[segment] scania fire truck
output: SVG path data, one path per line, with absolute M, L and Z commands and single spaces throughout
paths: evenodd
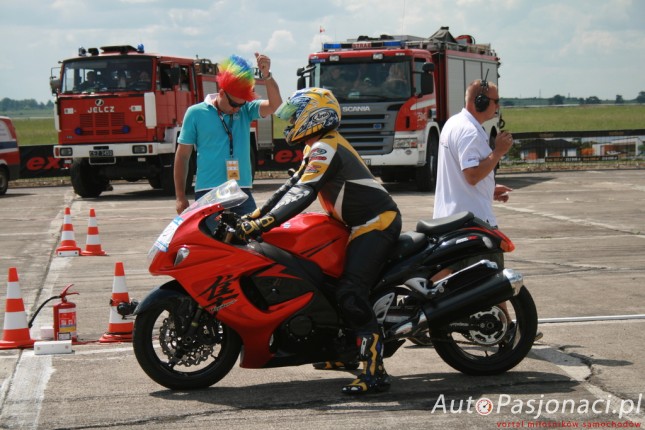
M 71 181 L 75 192 L 82 197 L 97 197 L 104 191 L 111 189 L 110 180 L 122 179 L 132 181 L 147 179 L 152 187 L 163 189 L 167 194 L 174 195 L 173 166 L 176 144 L 186 110 L 191 105 L 204 100 L 205 94 L 217 92 L 216 76 L 218 66 L 207 59 L 197 59 L 146 53 L 143 46 L 120 45 L 86 49 L 80 48 L 77 57 L 63 60 L 59 75 L 52 72 L 50 82 L 55 99 L 55 125 L 58 132 L 58 143 L 54 148 L 54 157 L 63 159 L 70 170 Z M 272 149 L 272 117 L 253 122 L 251 129 L 251 156 L 253 161 L 270 153 Z M 261 96 L 266 96 L 265 84 L 259 78 L 256 82 L 256 92 Z M 189 178 L 193 177 L 195 166 L 193 158 Z M 187 181 L 189 192 L 193 181 Z
M 324 43 L 321 51 L 309 55 L 308 66 L 298 70 L 298 87 L 315 86 L 331 89 L 341 105 L 342 115 L 340 130 L 374 172 L 385 181 L 400 181 L 415 180 L 419 191 L 433 191 L 435 186 L 439 136 L 441 128 L 448 118 L 462 110 L 466 86 L 474 80 L 486 78 L 488 82 L 497 84 L 500 60 L 488 44 L 477 44 L 472 36 L 466 35 L 453 38 L 447 26 L 442 28 L 427 38 L 405 35 L 372 37 L 364 36 L 337 43 Z M 492 143 L 499 130 L 497 121 L 491 120 L 484 125 Z

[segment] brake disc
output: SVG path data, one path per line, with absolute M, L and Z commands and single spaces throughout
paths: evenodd
M 164 318 L 160 331 L 159 340 L 163 353 L 177 365 L 190 366 L 198 365 L 208 359 L 214 351 L 214 344 L 208 345 L 203 343 L 181 339 L 178 337 L 174 322 L 171 318 Z M 181 357 L 177 357 L 176 353 L 179 348 L 182 352 Z

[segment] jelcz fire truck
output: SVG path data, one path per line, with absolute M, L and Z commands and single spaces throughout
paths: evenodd
M 308 65 L 298 70 L 298 87 L 315 86 L 331 89 L 341 105 L 342 115 L 340 130 L 374 172 L 385 181 L 400 181 L 415 180 L 419 191 L 433 191 L 435 186 L 439 136 L 441 128 L 448 118 L 462 110 L 466 86 L 474 80 L 486 78 L 488 82 L 497 84 L 500 60 L 489 45 L 477 44 L 472 36 L 466 35 L 453 38 L 447 26 L 442 28 L 427 38 L 406 35 L 371 37 L 363 36 L 338 43 L 324 43 L 321 51 L 309 55 Z M 492 143 L 499 130 L 497 120 L 491 120 L 484 124 Z
M 97 197 L 104 191 L 111 189 L 110 180 L 121 179 L 131 181 L 147 179 L 152 187 L 162 189 L 169 195 L 174 195 L 173 165 L 177 139 L 187 107 L 204 100 L 205 94 L 217 92 L 216 75 L 218 66 L 207 59 L 195 59 L 146 53 L 143 46 L 120 45 L 86 49 L 80 48 L 77 57 L 64 60 L 57 76 L 52 69 L 50 82 L 55 99 L 55 125 L 58 132 L 58 143 L 54 148 L 54 157 L 63 159 L 70 172 L 71 181 L 75 192 L 82 197 Z M 266 157 L 272 150 L 272 118 L 268 117 L 253 123 L 251 129 L 251 156 L 254 163 L 259 157 Z M 256 80 L 256 92 L 261 96 L 267 96 L 263 81 Z M 189 174 L 191 179 L 195 171 L 194 156 Z M 192 181 L 188 180 L 187 191 L 191 191 Z

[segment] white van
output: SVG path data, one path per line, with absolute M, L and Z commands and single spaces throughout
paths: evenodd
M 0 116 L 0 195 L 5 194 L 7 190 L 9 181 L 18 179 L 20 171 L 20 156 L 17 138 L 14 126 L 10 118 L 2 116 Z

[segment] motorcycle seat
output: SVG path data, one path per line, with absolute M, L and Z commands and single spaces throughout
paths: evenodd
M 416 227 L 416 231 L 430 236 L 439 235 L 452 231 L 461 227 L 466 223 L 474 219 L 475 218 L 472 212 L 463 211 L 453 215 L 445 217 L 429 220 L 419 220 Z
M 426 246 L 428 239 L 426 235 L 418 232 L 410 231 L 401 234 L 399 238 L 395 244 L 392 252 L 389 261 L 395 261 L 403 259 L 420 251 Z

